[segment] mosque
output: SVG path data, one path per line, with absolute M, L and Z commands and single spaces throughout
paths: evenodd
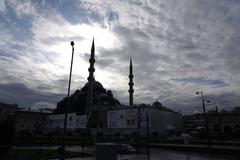
M 89 75 L 87 79 L 88 81 L 80 90 L 76 90 L 70 97 L 67 107 L 67 112 L 70 113 L 76 112 L 80 114 L 88 114 L 93 110 L 106 110 L 120 108 L 121 104 L 118 100 L 114 98 L 112 93 L 111 90 L 106 90 L 101 83 L 95 80 L 94 75 L 95 67 L 94 69 L 95 57 L 95 52 L 94 39 L 92 43 L 91 53 L 89 61 L 90 62 L 90 66 L 88 70 L 89 71 Z M 64 99 L 60 101 L 57 105 L 57 107 L 54 112 L 57 113 L 64 113 L 64 108 L 66 104 L 67 98 L 66 96 Z
M 134 87 L 133 78 L 134 78 L 133 71 L 132 59 L 130 57 L 129 74 L 129 91 L 129 106 L 125 107 L 115 98 L 110 90 L 106 90 L 101 83 L 95 80 L 94 75 L 95 70 L 94 66 L 95 62 L 95 50 L 94 39 L 92 43 L 90 58 L 89 60 L 90 66 L 88 69 L 89 75 L 87 79 L 88 81 L 80 90 L 76 90 L 70 97 L 67 105 L 67 99 L 66 97 L 59 102 L 53 114 L 48 117 L 48 123 L 51 128 L 63 128 L 64 115 L 65 107 L 68 114 L 67 124 L 67 128 L 72 130 L 80 128 L 97 128 L 101 130 L 105 133 L 115 134 L 120 132 L 122 134 L 131 134 L 135 132 L 141 128 L 144 130 L 147 126 L 147 122 L 149 122 L 148 126 L 151 132 L 156 132 L 159 134 L 164 134 L 170 131 L 180 131 L 182 127 L 182 115 L 167 108 L 163 106 L 160 102 L 156 101 L 151 105 L 142 104 L 138 105 L 134 105 L 133 100 Z
M 137 105 L 133 102 L 134 85 L 133 78 L 134 80 L 132 59 L 130 59 L 129 70 L 129 105 L 127 106 L 123 105 L 115 98 L 110 90 L 106 90 L 101 83 L 95 80 L 94 75 L 95 70 L 94 66 L 95 62 L 95 50 L 94 41 L 93 39 L 89 62 L 91 67 L 87 68 L 89 72 L 88 81 L 81 89 L 77 89 L 69 98 L 65 97 L 61 101 L 57 103 L 57 106 L 53 113 L 39 113 L 32 111 L 16 111 L 15 120 L 15 127 L 17 135 L 21 133 L 27 133 L 35 135 L 40 134 L 40 130 L 43 134 L 52 133 L 61 133 L 65 125 L 65 109 L 67 114 L 66 123 L 66 129 L 70 132 L 74 132 L 76 133 L 80 130 L 87 130 L 94 134 L 100 132 L 105 135 L 119 135 L 146 134 L 147 129 L 151 135 L 168 135 L 172 133 L 176 134 L 182 131 L 182 115 L 164 106 L 159 102 L 157 101 L 150 105 L 144 103 Z

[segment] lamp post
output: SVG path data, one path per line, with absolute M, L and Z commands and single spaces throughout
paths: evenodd
M 149 111 L 148 113 L 149 109 L 147 108 L 146 114 L 147 128 L 147 160 L 150 160 L 150 154 L 149 141 L 150 140 L 149 137 L 150 139 L 149 134 L 149 113 L 148 115 Z
M 73 62 L 74 52 L 74 43 L 75 42 L 71 41 L 72 51 L 71 64 L 70 69 L 69 80 L 68 87 L 68 91 L 66 103 L 64 109 L 65 114 L 64 119 L 64 125 L 62 139 L 62 147 L 60 151 L 61 151 L 61 160 L 65 160 L 65 137 L 66 133 L 67 121 L 67 108 L 69 104 L 70 92 L 71 83 L 72 69 Z
M 208 147 L 210 147 L 210 138 L 209 129 L 209 125 L 207 116 L 206 112 L 205 101 L 206 103 L 210 103 L 210 101 L 209 100 L 205 100 L 203 94 L 203 92 L 202 91 L 199 91 L 195 93 L 197 94 L 201 94 L 203 109 L 205 122 L 205 126 L 207 134 Z

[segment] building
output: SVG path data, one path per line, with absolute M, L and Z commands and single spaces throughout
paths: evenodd
M 129 107 L 123 107 L 117 99 L 115 99 L 111 91 L 104 88 L 101 83 L 95 80 L 94 75 L 95 70 L 94 66 L 95 60 L 95 51 L 94 40 L 93 40 L 89 62 L 90 62 L 88 81 L 80 90 L 76 90 L 70 97 L 69 99 L 65 98 L 58 103 L 56 108 L 53 113 L 54 114 L 39 113 L 28 111 L 18 111 L 16 114 L 16 122 L 15 124 L 17 132 L 25 132 L 33 134 L 43 134 L 39 131 L 48 132 L 56 132 L 60 133 L 64 129 L 65 112 L 65 108 L 67 113 L 67 118 L 66 129 L 69 131 L 75 131 L 79 129 L 86 129 L 94 131 L 99 131 L 105 134 L 117 134 L 117 133 L 130 135 L 137 132 L 140 134 L 146 134 L 146 128 L 148 128 L 151 134 L 155 133 L 161 135 L 180 132 L 182 127 L 182 118 L 181 114 L 172 111 L 157 101 L 150 105 L 141 104 L 137 106 L 133 102 L 134 85 L 133 80 L 134 76 L 133 71 L 132 59 L 130 59 L 129 72 Z
M 174 112 L 167 111 L 152 107 L 142 107 L 137 107 L 127 108 L 121 109 L 109 110 L 108 113 L 108 128 L 111 129 L 111 134 L 131 135 L 137 133 L 141 135 L 145 135 L 147 127 L 149 128 L 149 133 L 154 135 L 166 135 L 180 133 L 182 128 L 182 115 L 178 113 Z
M 67 99 L 66 97 L 59 102 L 58 101 L 57 107 L 54 112 L 60 114 L 65 113 L 65 108 L 66 106 L 67 110 L 68 113 L 72 113 L 76 112 L 82 114 L 89 114 L 91 111 L 99 109 L 104 110 L 112 109 L 113 108 L 117 108 L 121 106 L 120 102 L 116 99 L 114 97 L 111 91 L 110 90 L 106 90 L 101 83 L 95 80 L 94 75 L 95 67 L 94 69 L 95 57 L 95 48 L 94 41 L 93 39 L 89 63 L 90 61 L 90 66 L 88 70 L 89 71 L 89 75 L 87 79 L 88 81 L 82 88 L 75 91 L 70 97 L 67 104 Z
M 15 121 L 14 126 L 15 124 L 15 129 L 16 135 L 22 134 L 31 135 L 41 135 L 46 133 L 47 132 L 47 128 L 48 122 L 47 120 L 49 113 L 40 112 L 32 111 L 16 111 L 15 116 Z
M 212 137 L 213 136 L 217 136 L 215 137 L 222 136 L 230 136 L 228 137 L 234 136 L 238 133 L 240 133 L 240 113 L 224 112 L 209 112 L 208 111 L 207 116 L 209 127 L 209 131 Z M 202 114 L 194 114 L 192 115 L 184 115 L 183 118 L 183 122 L 184 126 L 183 128 L 186 133 L 189 133 L 198 136 L 205 131 L 205 122 L 204 115 Z
M 9 120 L 13 120 L 15 113 L 18 109 L 18 106 L 16 104 L 12 104 L 0 103 L 0 125 L 4 122 Z
M 99 112 L 98 114 L 100 122 L 96 123 L 98 125 L 92 129 L 91 127 L 92 133 L 96 132 L 96 127 L 99 133 L 100 132 L 105 135 L 114 135 L 118 134 L 123 135 L 131 135 L 135 134 L 139 132 L 140 135 L 145 135 L 147 127 L 147 116 L 148 118 L 148 125 L 150 134 L 165 135 L 180 133 L 182 128 L 182 115 L 179 113 L 168 110 L 170 109 L 157 108 L 153 105 L 141 105 L 139 106 L 129 107 L 109 110 L 105 112 Z M 83 130 L 87 128 L 87 114 L 83 115 L 78 113 L 69 113 L 67 120 L 67 130 L 70 131 Z M 63 114 L 51 114 L 47 116 L 47 127 L 45 127 L 47 131 L 52 132 L 57 130 L 61 132 L 63 128 L 65 115 Z M 156 102 L 152 103 L 156 105 Z
M 234 136 L 234 134 L 238 133 L 239 135 L 240 127 L 240 113 L 223 113 L 225 112 L 221 113 L 215 112 L 217 113 L 208 113 L 209 128 L 212 135 L 220 135 L 222 134 L 228 136 Z
M 89 128 L 96 128 L 100 131 L 105 134 L 114 134 L 120 131 L 124 134 L 132 134 L 138 131 L 140 127 L 142 134 L 146 129 L 147 125 L 146 119 L 146 115 L 148 115 L 150 132 L 154 132 L 158 134 L 167 134 L 171 132 L 179 132 L 182 127 L 182 119 L 181 114 L 172 111 L 157 101 L 152 104 L 154 105 L 148 105 L 142 104 L 138 106 L 133 104 L 133 96 L 134 90 L 133 88 L 134 84 L 133 80 L 134 76 L 133 73 L 133 69 L 132 58 L 130 58 L 129 71 L 129 91 L 129 106 L 126 108 L 121 105 L 118 100 L 115 99 L 110 91 L 108 91 L 103 87 L 101 83 L 95 80 L 94 75 L 95 51 L 94 40 L 93 40 L 89 62 L 90 62 L 89 72 L 88 81 L 81 90 L 78 90 L 73 94 L 70 97 L 67 108 L 68 115 L 67 124 L 67 129 L 71 129 L 71 130 L 88 127 Z M 49 118 L 50 128 L 63 128 L 64 116 L 64 108 L 66 104 L 66 98 L 59 102 L 56 110 L 55 111 L 56 115 L 50 115 Z M 86 117 L 86 119 L 82 118 L 79 117 Z M 81 122 L 76 120 L 81 119 Z M 80 125 L 78 123 L 82 123 Z

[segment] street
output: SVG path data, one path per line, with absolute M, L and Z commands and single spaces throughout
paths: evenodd
M 179 151 L 171 150 L 153 149 L 151 149 L 150 152 L 150 160 L 237 160 L 240 158 L 238 157 L 224 156 L 222 155 L 208 154 L 192 152 Z M 136 155 L 137 154 L 134 154 L 130 155 L 120 155 L 118 156 L 118 160 L 147 160 L 147 156 L 145 155 L 140 154 Z M 67 160 L 92 160 L 95 158 L 91 157 L 87 157 L 85 158 L 72 158 Z M 74 150 L 74 147 L 73 147 L 69 150 Z M 78 148 L 76 147 L 75 147 L 76 150 Z

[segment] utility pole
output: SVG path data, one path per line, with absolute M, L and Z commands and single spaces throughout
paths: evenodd
M 150 154 L 149 141 L 149 121 L 148 108 L 146 113 L 147 127 L 147 160 L 150 160 Z

